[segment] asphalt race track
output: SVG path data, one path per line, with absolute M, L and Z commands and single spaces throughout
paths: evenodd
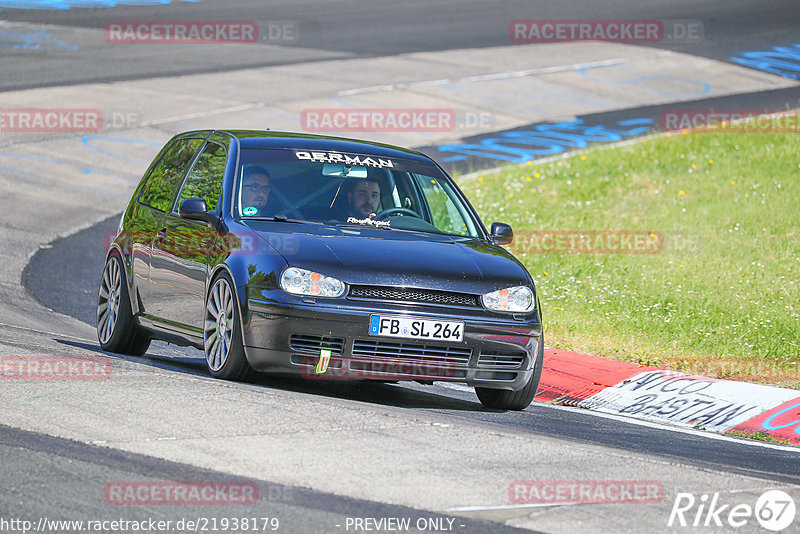
M 690 461 L 700 465 L 742 473 L 766 475 L 785 482 L 800 483 L 800 465 L 795 462 L 797 452 L 755 446 L 729 440 L 722 441 L 697 433 L 687 434 L 672 432 L 656 427 L 641 427 L 623 421 L 599 418 L 582 410 L 536 404 L 523 413 L 500 413 L 482 409 L 472 391 L 452 390 L 442 385 L 428 387 L 417 385 L 374 385 L 353 390 L 337 387 L 321 389 L 318 384 L 263 377 L 263 385 L 314 394 L 338 396 L 369 404 L 387 405 L 421 409 L 450 417 L 565 438 L 569 440 L 606 445 L 620 449 L 660 455 L 671 460 Z M 105 258 L 102 246 L 93 246 L 115 229 L 117 218 L 113 218 L 53 243 L 35 254 L 22 278 L 33 295 L 48 307 L 65 312 L 90 324 L 95 316 L 94 287 Z M 176 354 L 152 359 L 151 365 L 185 372 L 205 374 L 204 361 L 200 352 L 192 349 L 176 350 Z M 41 282 L 48 279 L 48 272 L 57 262 L 66 282 L 56 287 Z M 169 365 L 176 357 L 181 359 L 180 365 Z M 75 299 L 74 295 L 86 295 L 81 300 Z M 63 343 L 76 343 L 63 339 Z
M 366 3 L 361 0 L 326 2 L 282 0 L 265 3 L 259 0 L 206 0 L 195 5 L 176 1 L 164 6 L 142 6 L 121 5 L 107 9 L 75 9 L 59 12 L 7 9 L 0 5 L 0 18 L 11 23 L 56 24 L 71 30 L 65 46 L 43 46 L 40 60 L 48 69 L 29 69 L 15 53 L 1 64 L 6 75 L 0 83 L 3 88 L 37 87 L 43 85 L 141 78 L 145 77 L 233 70 L 240 68 L 308 61 L 337 54 L 379 57 L 412 52 L 505 46 L 509 44 L 508 23 L 518 19 L 645 19 L 698 20 L 702 22 L 704 39 L 698 42 L 678 42 L 667 44 L 667 48 L 722 60 L 742 51 L 796 42 L 800 25 L 800 13 L 792 0 L 771 1 L 768 9 L 759 9 L 746 0 L 734 0 L 723 3 L 682 0 L 672 2 L 613 0 L 601 4 L 578 0 L 555 2 L 504 1 L 488 4 L 478 0 L 429 2 L 424 0 L 412 0 L 401 3 L 379 0 Z M 168 50 L 153 54 L 126 50 L 109 52 L 80 31 L 101 28 L 110 20 L 154 20 L 254 20 L 258 22 L 289 21 L 296 22 L 301 33 L 295 43 L 277 42 L 293 50 L 278 53 L 254 46 L 232 57 L 223 50 L 205 50 L 197 55 Z M 71 53 L 72 47 L 79 47 L 78 53 Z
M 81 487 L 85 493 L 104 493 L 104 481 L 135 477 L 208 483 L 253 483 L 249 480 L 191 466 L 74 442 L 0 426 L 0 446 L 4 460 L 2 470 L 4 480 L 15 479 L 15 488 L 3 491 L 3 506 L 14 511 L 4 510 L 4 517 L 39 517 L 62 520 L 83 520 L 107 515 L 106 503 L 76 495 L 75 489 Z M 247 511 L 248 516 L 259 518 L 259 528 L 264 518 L 279 520 L 279 530 L 295 532 L 324 532 L 342 521 L 341 517 L 408 517 L 412 522 L 433 520 L 444 521 L 444 516 L 414 509 L 349 498 L 280 485 L 258 484 L 259 501 Z M 163 508 L 156 506 L 136 506 L 127 508 L 121 516 L 130 521 L 172 521 L 176 527 L 182 518 L 201 522 L 203 518 L 226 517 L 226 506 L 202 507 L 186 505 Z M 528 532 L 524 530 L 459 517 L 458 528 L 471 532 Z M 47 487 L 42 488 L 42 481 L 48 481 Z
M 718 495 L 722 504 L 752 504 L 768 489 L 782 488 L 800 505 L 800 456 L 797 449 L 614 417 L 574 408 L 537 403 L 518 413 L 484 410 L 471 390 L 460 385 L 370 384 L 302 381 L 263 376 L 250 383 L 221 382 L 207 375 L 201 352 L 156 342 L 144 358 L 122 357 L 101 352 L 94 331 L 96 289 L 105 254 L 104 245 L 145 166 L 168 137 L 187 129 L 230 125 L 296 127 L 300 109 L 328 105 L 401 107 L 405 101 L 421 106 L 451 98 L 469 113 L 487 113 L 491 122 L 442 134 L 376 134 L 377 139 L 421 148 L 452 169 L 465 171 L 513 162 L 500 146 L 492 154 L 464 157 L 458 147 L 502 138 L 509 132 L 573 121 L 635 136 L 657 130 L 659 113 L 670 107 L 798 108 L 800 86 L 788 69 L 783 75 L 738 64 L 730 58 L 800 43 L 800 12 L 795 1 L 779 0 L 764 7 L 748 1 L 557 2 L 445 0 L 404 2 L 345 0 L 335 2 L 231 0 L 172 1 L 163 6 L 135 0 L 108 7 L 71 7 L 80 2 L 0 2 L 0 108 L 101 108 L 108 115 L 135 117 L 93 133 L 0 133 L 0 247 L 0 356 L 51 356 L 109 359 L 112 372 L 107 381 L 1 381 L 0 395 L 0 532 L 23 532 L 3 520 L 51 520 L 172 520 L 171 532 L 196 531 L 184 522 L 226 518 L 261 517 L 260 531 L 297 532 L 401 531 L 399 527 L 353 520 L 407 518 L 415 531 L 494 532 L 723 532 L 713 527 L 669 527 L 668 522 L 677 494 Z M 702 24 L 703 39 L 635 45 L 574 43 L 512 45 L 508 23 L 520 19 L 616 19 L 688 21 Z M 108 45 L 102 31 L 109 20 L 161 20 L 253 20 L 265 32 L 255 45 Z M 518 481 L 657 481 L 664 496 L 653 504 L 596 503 L 571 506 L 533 506 L 510 501 L 511 483 Z M 145 481 L 255 486 L 259 498 L 247 505 L 143 503 L 123 506 L 109 501 L 108 487 Z M 754 518 L 736 532 L 765 532 Z M 79 528 L 51 526 L 46 532 L 78 532 Z M 800 532 L 800 518 L 785 531 Z

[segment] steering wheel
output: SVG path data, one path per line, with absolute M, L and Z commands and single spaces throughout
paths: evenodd
M 417 218 L 421 218 L 419 214 L 414 211 L 413 210 L 401 207 L 394 207 L 382 211 L 375 216 L 375 220 L 383 220 L 393 215 L 406 215 Z

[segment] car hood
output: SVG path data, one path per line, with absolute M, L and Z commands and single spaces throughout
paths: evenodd
M 505 287 L 531 284 L 530 276 L 520 262 L 504 249 L 480 239 L 466 239 L 455 237 L 406 231 L 322 226 L 315 231 L 298 233 L 296 226 L 287 232 L 289 223 L 272 222 L 249 226 L 283 256 L 289 265 L 315 271 L 338 278 L 349 284 L 363 284 L 457 290 L 481 293 Z

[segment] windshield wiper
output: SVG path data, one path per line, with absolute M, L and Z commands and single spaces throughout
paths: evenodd
M 324 224 L 317 221 L 313 221 L 300 219 L 290 218 L 284 215 L 278 215 L 272 216 L 253 216 L 244 218 L 241 220 L 277 221 L 275 222 L 305 223 L 318 224 Z
M 388 230 L 393 229 L 390 225 L 386 224 L 377 225 L 365 223 L 342 222 L 340 221 L 331 221 L 330 224 L 337 226 L 344 227 L 367 228 L 382 229 L 386 229 Z

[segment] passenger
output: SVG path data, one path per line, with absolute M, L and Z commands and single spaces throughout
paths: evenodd
M 252 166 L 247 168 L 244 175 L 242 193 L 242 203 L 243 214 L 248 215 L 263 215 L 269 199 L 271 189 L 269 172 L 263 167 L 259 166 Z M 250 214 L 246 211 L 252 211 L 251 207 L 258 211 Z

